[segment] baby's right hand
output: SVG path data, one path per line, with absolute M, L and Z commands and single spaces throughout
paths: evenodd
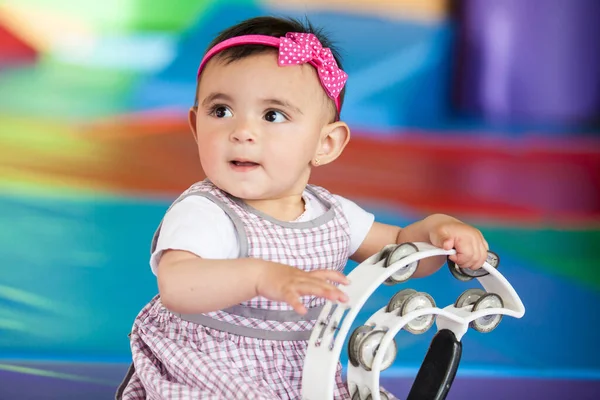
M 294 308 L 295 311 L 302 315 L 306 313 L 307 309 L 301 302 L 300 297 L 310 295 L 325 298 L 332 301 L 348 302 L 348 297 L 343 291 L 329 282 L 334 282 L 347 285 L 349 281 L 345 275 L 339 272 L 330 270 L 319 270 L 308 272 L 286 265 L 269 262 L 267 262 L 259 275 L 256 288 L 258 295 L 276 301 L 282 301 L 287 303 Z

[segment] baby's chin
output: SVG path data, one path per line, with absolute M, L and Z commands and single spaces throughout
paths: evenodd
M 208 178 L 220 189 L 226 192 L 232 196 L 244 200 L 264 200 L 268 199 L 271 191 L 268 187 L 255 183 L 247 182 L 232 182 L 225 180 L 213 180 Z

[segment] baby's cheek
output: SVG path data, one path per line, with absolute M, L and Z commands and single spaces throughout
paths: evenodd
M 217 167 L 217 161 L 218 157 L 217 152 L 211 151 L 207 148 L 206 148 L 199 151 L 200 160 L 203 171 L 204 170 L 205 174 L 209 174 L 213 172 Z
M 300 149 L 296 148 L 295 152 L 293 147 L 295 146 L 291 145 L 281 151 L 278 155 L 278 159 L 275 164 L 280 174 L 290 176 L 295 175 L 301 172 L 309 164 L 305 161 L 309 159 L 302 156 Z

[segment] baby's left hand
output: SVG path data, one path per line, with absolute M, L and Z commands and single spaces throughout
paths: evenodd
M 486 260 L 489 248 L 488 244 L 479 230 L 456 219 L 450 216 L 437 214 L 428 217 L 429 233 L 429 239 L 433 245 L 448 250 L 455 248 L 456 254 L 448 258 L 462 268 L 477 269 L 481 268 Z

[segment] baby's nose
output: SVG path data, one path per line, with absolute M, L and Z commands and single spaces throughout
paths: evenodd
M 246 126 L 241 126 L 243 127 L 238 127 L 232 132 L 231 136 L 231 140 L 235 142 L 254 142 L 256 138 L 254 133 L 253 132 L 250 128 Z

